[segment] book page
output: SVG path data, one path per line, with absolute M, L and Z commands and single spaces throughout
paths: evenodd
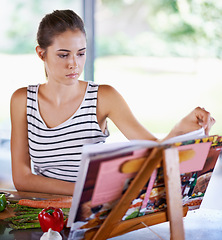
M 130 180 L 135 176 L 136 172 L 130 173 L 123 173 L 120 171 L 120 167 L 123 163 L 132 159 L 140 158 L 142 156 L 147 152 L 146 148 L 145 150 L 138 150 L 133 152 L 133 153 L 134 154 L 129 157 L 123 157 L 116 159 L 108 161 L 103 162 L 100 164 L 99 171 L 97 177 L 96 184 L 94 189 L 92 199 L 92 203 L 91 201 L 92 206 L 96 206 L 104 203 L 113 201 L 118 199 L 122 196 L 124 189 L 128 189 L 127 188 L 130 183 Z
M 146 148 L 151 148 L 159 146 L 159 143 L 154 141 L 146 140 L 132 140 L 124 142 L 107 143 L 101 144 L 103 143 L 98 144 L 94 144 L 84 145 L 83 147 L 83 151 L 84 155 L 90 155 L 91 161 L 109 157 L 112 157 L 116 155 L 125 153 L 126 152 L 133 151 L 137 149 Z
M 180 174 L 194 171 L 198 171 L 202 170 L 206 160 L 209 150 L 211 146 L 211 142 L 207 142 L 205 143 L 197 144 L 185 145 L 178 147 L 179 152 L 180 151 L 184 151 L 192 149 L 193 152 L 194 150 L 194 154 L 192 158 L 186 159 L 181 162 L 180 163 Z
M 206 137 L 205 131 L 204 128 L 201 128 L 195 131 L 189 132 L 185 134 L 173 137 L 173 138 L 168 139 L 163 142 L 163 144 L 171 144 L 179 142 L 187 141 L 199 138 L 203 138 Z

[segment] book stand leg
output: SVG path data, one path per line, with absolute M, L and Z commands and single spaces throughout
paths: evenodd
M 118 203 L 115 207 L 110 213 L 102 225 L 92 239 L 95 240 L 105 240 L 108 238 L 116 236 L 141 228 L 145 227 L 142 222 L 149 226 L 167 221 L 170 221 L 170 226 L 171 240 L 184 240 L 183 219 L 187 212 L 187 208 L 182 209 L 182 204 L 180 182 L 179 161 L 179 157 L 178 150 L 175 148 L 167 149 L 167 150 L 155 148 L 147 159 L 129 187 Z M 136 198 L 141 189 L 143 188 L 150 177 L 152 173 L 155 169 L 163 160 L 164 164 L 164 168 L 165 182 L 167 198 L 167 211 L 147 215 L 124 221 L 122 221 L 122 218 L 131 204 L 132 200 Z
M 163 161 L 164 165 L 164 175 L 166 192 L 167 208 L 168 220 L 169 218 L 170 226 L 171 240 L 184 240 L 183 216 L 182 202 L 181 191 L 180 175 L 179 166 L 179 157 L 178 150 L 175 148 L 169 148 L 171 149 L 166 149 L 164 152 L 164 157 Z

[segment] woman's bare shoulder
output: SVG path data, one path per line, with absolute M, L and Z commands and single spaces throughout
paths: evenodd
M 108 97 L 112 96 L 116 94 L 118 94 L 118 92 L 115 88 L 110 85 L 102 84 L 103 85 L 99 85 L 98 94 L 99 96 L 104 97 Z
M 14 93 L 13 93 L 11 98 L 14 99 L 20 99 L 25 97 L 26 99 L 27 95 L 27 87 L 22 87 L 24 88 L 20 88 L 14 91 Z
M 111 116 L 109 115 L 113 112 L 118 112 L 117 109 L 119 107 L 124 105 L 125 107 L 126 103 L 124 99 L 120 93 L 113 87 L 109 85 L 101 85 L 99 86 L 98 95 L 98 104 L 99 110 L 100 110 L 106 114 L 106 116 Z
M 12 95 L 11 98 L 11 104 L 15 105 L 19 105 L 23 103 L 26 103 L 27 99 L 27 87 L 25 87 L 17 89 Z

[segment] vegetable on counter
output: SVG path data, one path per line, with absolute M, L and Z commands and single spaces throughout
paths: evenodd
M 0 194 L 0 212 L 4 211 L 4 210 L 6 207 L 7 203 L 6 199 L 5 194 Z
M 27 208 L 23 209 L 22 210 L 20 206 L 16 205 L 18 204 L 14 204 L 8 207 L 16 207 L 14 211 L 16 216 L 9 217 L 3 220 L 6 222 L 8 222 L 9 226 L 13 229 L 17 229 L 15 230 L 21 229 L 40 228 L 40 224 L 38 220 L 38 214 L 41 210 L 38 209 L 36 212 L 31 209 L 32 208 L 28 209 Z M 20 208 L 21 209 L 21 213 L 20 210 Z
M 47 231 L 49 232 L 45 232 L 40 239 L 41 240 L 62 240 L 62 236 L 56 231 L 53 231 L 51 228 Z
M 27 222 L 19 224 L 17 223 L 9 223 L 9 226 L 13 229 L 18 230 L 27 229 L 40 228 L 40 223 L 38 222 L 28 222 L 26 223 Z
M 35 208 L 46 208 L 50 207 L 59 208 L 70 208 L 71 206 L 72 201 L 72 197 L 62 197 L 64 198 L 59 198 L 44 200 L 40 200 L 42 201 L 35 200 L 23 199 L 19 200 L 18 204 L 20 205 L 27 206 Z
M 3 220 L 7 222 L 12 229 L 25 229 L 36 228 L 40 228 L 40 224 L 38 218 L 38 214 L 44 209 L 42 208 L 34 208 L 26 206 L 20 205 L 17 203 L 11 203 L 6 206 L 9 208 L 13 208 L 13 213 L 14 211 L 15 216 L 9 217 Z M 61 209 L 62 211 L 64 216 L 64 220 L 68 218 L 69 210 L 71 209 L 67 208 L 63 208 Z
M 38 218 L 40 223 L 41 228 L 43 232 L 47 232 L 50 228 L 55 231 L 60 232 L 61 232 L 64 226 L 64 216 L 62 210 L 59 208 L 49 207 L 44 209 L 38 214 Z

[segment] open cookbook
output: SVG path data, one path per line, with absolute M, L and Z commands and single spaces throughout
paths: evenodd
M 155 148 L 178 148 L 180 153 L 187 151 L 188 155 L 180 164 L 180 172 L 181 186 L 182 202 L 184 206 L 188 206 L 189 210 L 198 209 L 202 201 L 217 160 L 222 148 L 222 137 L 217 135 L 211 136 L 205 136 L 203 128 L 196 131 L 173 138 L 159 144 L 153 141 L 135 140 L 126 142 L 92 145 L 84 146 L 79 175 L 75 188 L 73 196 L 73 200 L 69 215 L 68 226 L 71 227 L 69 239 L 84 239 L 85 233 L 101 226 L 112 209 L 121 198 L 151 152 Z M 163 172 L 163 166 L 159 165 L 153 172 L 150 178 L 147 179 L 147 183 L 139 191 L 138 197 L 134 199 L 122 219 L 123 221 L 163 211 L 167 206 Z

